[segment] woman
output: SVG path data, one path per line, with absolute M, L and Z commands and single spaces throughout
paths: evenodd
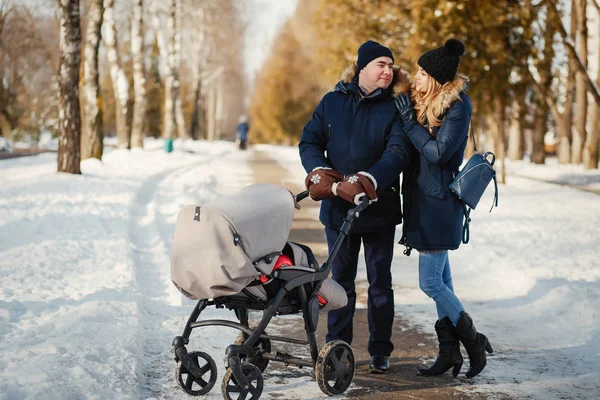
M 418 60 L 419 69 L 416 75 L 411 95 L 401 95 L 396 100 L 405 133 L 419 154 L 413 158 L 410 166 L 405 173 L 403 188 L 406 219 L 404 223 L 401 243 L 407 245 L 407 254 L 413 248 L 419 251 L 419 283 L 422 290 L 435 301 L 438 317 L 435 327 L 439 342 L 439 353 L 433 367 L 418 370 L 422 375 L 433 376 L 442 374 L 453 366 L 453 376 L 457 376 L 463 363 L 458 341 L 462 342 L 469 356 L 471 366 L 465 376 L 473 377 L 480 373 L 486 365 L 486 351 L 492 353 L 492 348 L 486 336 L 477 332 L 471 318 L 454 293 L 447 250 L 456 250 L 461 242 L 463 209 L 459 199 L 449 191 L 449 186 L 463 161 L 463 155 L 467 142 L 472 106 L 469 96 L 465 92 L 468 81 L 466 77 L 457 74 L 460 57 L 464 51 L 464 44 L 457 39 L 449 39 L 443 46 L 425 53 Z

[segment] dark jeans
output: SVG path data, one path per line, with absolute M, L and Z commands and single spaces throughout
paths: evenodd
M 348 304 L 343 308 L 328 312 L 328 332 L 326 338 L 327 342 L 338 339 L 343 340 L 351 345 L 353 337 L 353 327 L 352 322 L 356 306 L 355 280 L 357 273 L 358 258 L 362 240 L 364 250 L 369 287 L 368 292 L 368 320 L 370 336 L 368 346 L 369 354 L 374 355 L 380 355 L 389 356 L 394 347 L 391 341 L 391 337 L 394 314 L 394 296 L 392 286 L 391 264 L 393 255 L 395 226 L 374 232 L 355 234 L 350 234 L 343 243 L 332 265 L 332 278 L 344 288 L 348 297 Z M 338 236 L 338 231 L 326 227 L 325 232 L 330 251 Z

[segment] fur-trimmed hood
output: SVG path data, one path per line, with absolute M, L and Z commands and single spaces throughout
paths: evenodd
M 467 76 L 458 73 L 453 80 L 446 83 L 442 86 L 442 90 L 435 100 L 432 104 L 434 115 L 441 116 L 455 103 L 460 100 L 460 93 L 465 91 L 468 89 L 469 81 Z M 414 103 L 415 99 L 415 92 L 414 87 L 411 86 L 411 97 Z
M 395 97 L 401 94 L 409 92 L 410 86 L 410 81 L 408 73 L 400 67 L 396 65 L 392 65 L 393 77 L 391 85 L 392 89 L 391 96 Z M 336 89 L 341 89 L 341 86 L 350 84 L 357 75 L 359 71 L 356 62 L 346 68 L 341 75 L 341 81 L 336 85 Z

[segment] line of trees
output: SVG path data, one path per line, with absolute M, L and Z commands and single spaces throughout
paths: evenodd
M 58 171 L 78 173 L 80 160 L 92 157 L 102 159 L 104 135 L 116 135 L 119 148 L 143 147 L 144 136 L 171 138 L 214 139 L 233 136 L 238 115 L 243 113 L 246 85 L 242 64 L 243 26 L 241 19 L 242 3 L 238 0 L 39 0 L 36 11 L 13 0 L 0 0 L 0 129 L 2 136 L 15 140 L 38 140 L 40 132 L 48 131 L 59 138 Z
M 395 55 L 396 63 L 414 74 L 418 56 L 425 51 L 443 44 L 447 38 L 455 37 L 465 41 L 467 51 L 461 62 L 460 71 L 470 77 L 470 93 L 474 103 L 473 125 L 481 148 L 494 151 L 499 159 L 521 160 L 527 154 L 534 163 L 544 164 L 546 156 L 545 138 L 554 132 L 557 140 L 556 151 L 560 163 L 584 164 L 585 169 L 598 168 L 600 85 L 600 8 L 598 0 L 484 0 L 475 2 L 423 0 L 300 0 L 296 13 L 283 28 L 272 49 L 270 60 L 261 71 L 251 107 L 252 135 L 265 141 L 294 142 L 299 139 L 303 127 L 321 96 L 332 88 L 344 68 L 355 60 L 357 47 L 367 39 L 374 39 L 390 47 Z M 592 57 L 596 57 L 597 63 L 589 63 Z M 286 73 L 277 73 L 283 65 Z M 294 29 L 294 25 L 301 25 L 304 29 Z

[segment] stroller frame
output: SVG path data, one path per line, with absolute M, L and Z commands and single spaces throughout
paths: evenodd
M 258 399 L 262 393 L 263 383 L 262 372 L 270 360 L 298 366 L 314 368 L 314 375 L 322 391 L 328 395 L 342 394 L 352 382 L 355 366 L 354 357 L 351 347 L 346 343 L 340 340 L 327 343 L 319 352 L 316 337 L 319 314 L 319 303 L 317 295 L 322 283 L 328 276 L 333 262 L 345 238 L 349 233 L 355 219 L 369 206 L 369 199 L 365 196 L 360 204 L 349 210 L 340 230 L 334 246 L 327 259 L 319 269 L 313 270 L 303 267 L 289 267 L 272 271 L 271 276 L 282 283 L 275 296 L 264 301 L 244 289 L 241 294 L 198 300 L 184 328 L 182 335 L 174 338 L 172 344 L 172 351 L 178 364 L 177 373 L 179 384 L 184 391 L 192 395 L 203 395 L 211 390 L 216 380 L 216 364 L 208 354 L 201 352 L 188 353 L 186 347 L 193 329 L 209 326 L 222 326 L 240 330 L 245 340 L 241 344 L 231 344 L 226 348 L 225 366 L 229 368 L 223 380 L 222 391 L 225 399 L 232 399 L 229 393 L 241 393 L 243 398 L 249 400 Z M 264 332 L 274 316 L 295 313 L 302 311 L 307 336 L 306 340 L 269 335 Z M 270 353 L 270 341 L 276 341 L 309 346 L 312 359 L 305 359 L 278 352 Z M 197 321 L 204 308 L 212 305 L 221 308 L 225 307 L 234 311 L 239 322 L 219 319 Z M 249 328 L 249 310 L 263 310 L 263 316 L 254 329 Z M 294 304 L 288 308 L 280 309 L 287 294 L 294 291 L 300 301 L 297 309 Z M 295 196 L 296 203 L 310 195 L 307 190 Z M 203 377 L 209 370 L 211 374 L 207 382 Z M 202 388 L 196 391 L 191 387 L 194 383 Z M 307 284 L 313 283 L 311 292 L 307 292 Z M 311 254 L 311 264 L 318 265 Z M 204 359 L 206 363 L 201 366 L 200 359 Z M 278 257 L 278 253 L 266 257 Z M 252 359 L 251 363 L 242 361 Z M 346 366 L 349 362 L 351 371 Z

